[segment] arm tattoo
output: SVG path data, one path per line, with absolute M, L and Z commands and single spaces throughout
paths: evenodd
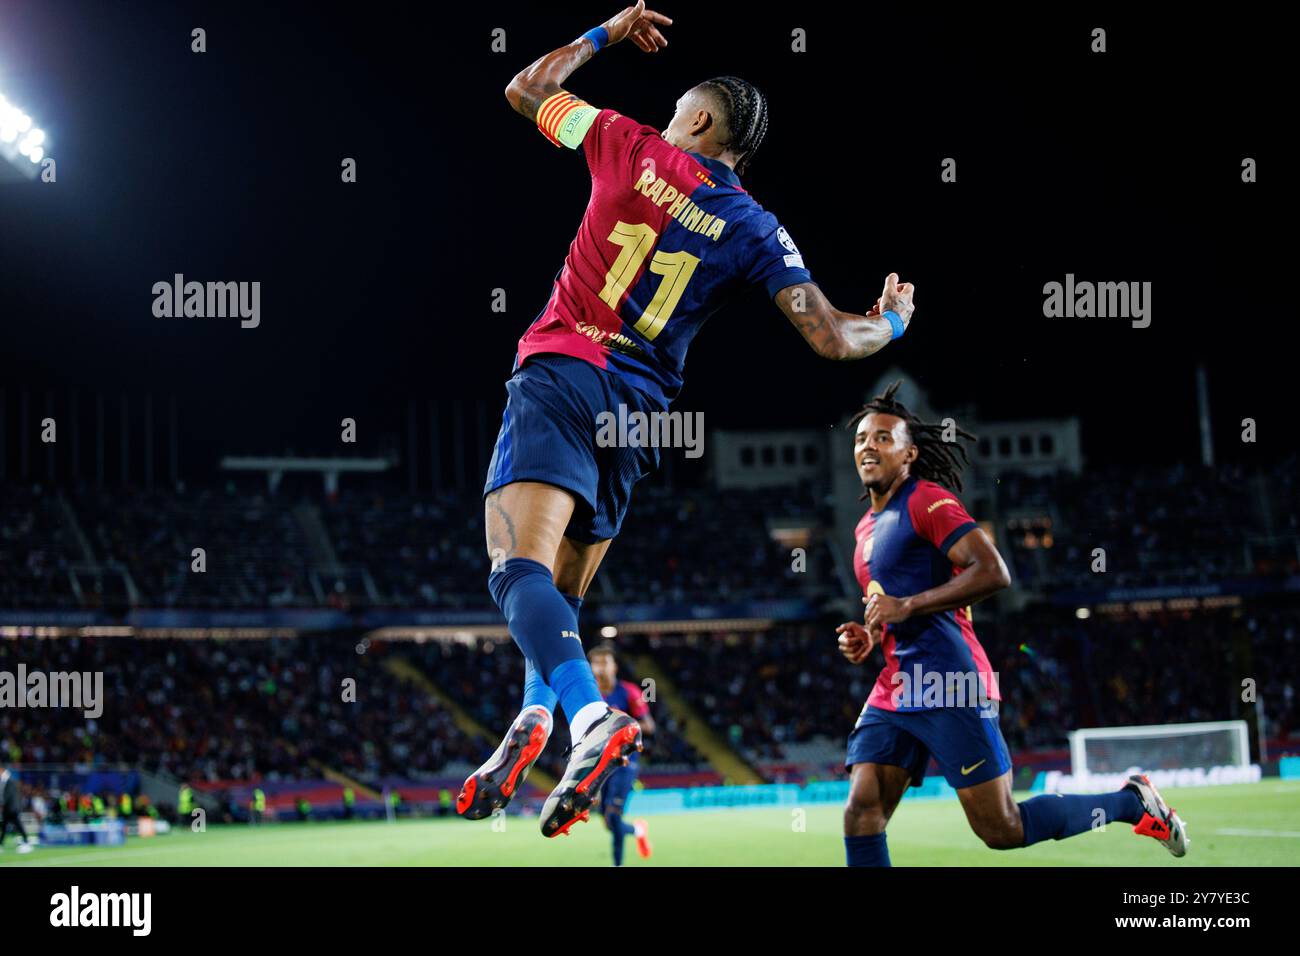
M 854 360 L 873 354 L 890 341 L 893 333 L 885 319 L 837 312 L 814 284 L 803 284 L 778 293 L 778 304 L 811 347 L 821 356 L 836 360 Z M 802 297 L 796 299 L 796 293 L 803 291 Z M 796 301 L 802 307 L 796 309 Z
M 833 352 L 838 337 L 829 305 L 815 285 L 805 284 L 781 291 L 778 295 L 778 304 L 811 347 L 820 355 L 829 356 L 827 352 Z
M 805 317 L 801 315 L 797 320 L 797 325 L 803 335 L 811 341 L 826 327 L 827 319 L 823 311 L 819 309 L 814 313 Z

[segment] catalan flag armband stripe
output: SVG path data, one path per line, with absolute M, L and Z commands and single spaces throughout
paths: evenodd
M 556 146 L 565 146 L 575 149 L 579 147 L 599 112 L 597 108 L 566 91 L 560 91 L 545 100 L 538 109 L 536 122 L 543 135 Z

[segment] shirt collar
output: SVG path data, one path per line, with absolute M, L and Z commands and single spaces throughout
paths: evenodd
M 873 509 L 869 508 L 869 512 L 874 515 L 878 515 L 883 513 L 892 507 L 903 498 L 907 490 L 917 481 L 917 476 L 909 474 L 908 478 L 904 482 L 900 484 L 884 507 L 878 512 Z
M 716 177 L 729 185 L 737 188 L 741 187 L 740 179 L 731 167 L 719 160 L 696 153 L 689 153 L 690 156 L 703 165 Z

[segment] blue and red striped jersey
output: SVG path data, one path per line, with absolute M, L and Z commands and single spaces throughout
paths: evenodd
M 535 354 L 557 353 L 578 357 L 627 378 L 629 383 L 666 405 L 681 391 L 686 350 L 706 319 L 732 296 L 752 285 L 763 286 L 770 296 L 791 285 L 812 281 L 796 246 L 784 228 L 745 191 L 733 170 L 722 162 L 673 147 L 656 130 L 611 110 L 600 110 L 581 141 L 593 182 L 586 212 L 544 309 L 519 340 L 515 368 Z M 558 143 L 568 119 L 581 120 L 585 104 L 566 93 L 543 111 L 555 121 L 541 126 L 548 139 Z
M 978 527 L 954 493 L 931 481 L 910 477 L 878 513 L 868 509 L 855 530 L 854 571 L 865 597 L 878 591 L 900 599 L 934 588 L 962 572 L 946 555 L 959 539 Z M 1001 700 L 995 674 L 973 628 L 970 607 L 911 618 L 887 627 L 882 645 L 885 664 L 868 699 L 869 706 L 892 711 L 927 709 L 935 704 L 923 698 L 916 674 L 969 675 L 978 682 L 978 695 L 989 701 Z M 900 703 L 901 673 L 911 681 L 912 694 Z

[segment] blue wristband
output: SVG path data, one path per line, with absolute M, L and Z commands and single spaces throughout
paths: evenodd
M 593 52 L 597 52 L 608 43 L 609 36 L 607 29 L 603 26 L 599 26 L 584 33 L 579 39 L 587 39 L 591 41 L 593 46 Z
M 905 331 L 905 326 L 901 318 L 898 313 L 892 310 L 886 310 L 882 314 L 890 323 L 892 331 L 892 338 L 896 339 L 902 336 Z

